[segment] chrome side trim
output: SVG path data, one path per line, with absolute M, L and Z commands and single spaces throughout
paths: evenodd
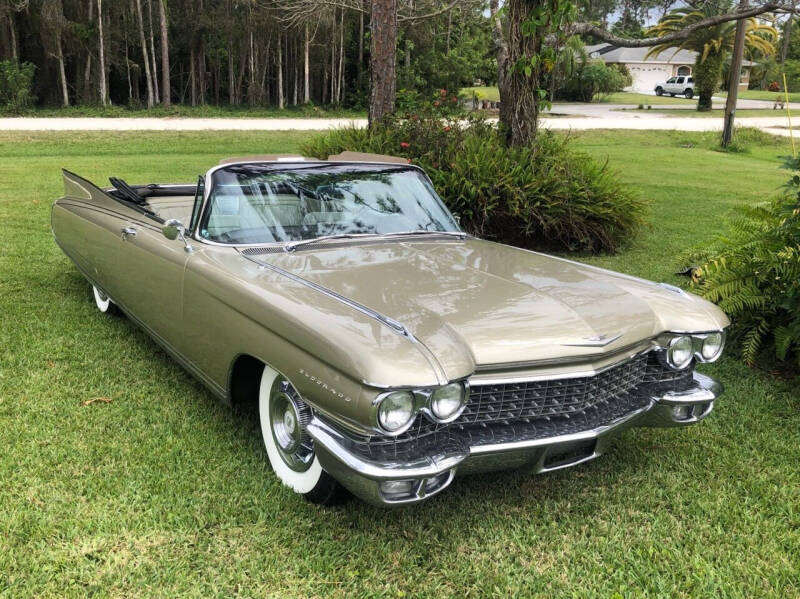
M 432 368 L 440 385 L 448 384 L 447 378 L 443 368 L 429 348 L 412 333 L 404 324 L 336 292 L 281 268 L 258 259 L 253 256 L 247 255 L 239 251 L 242 257 L 260 266 L 315 290 L 352 308 L 363 314 L 380 322 L 408 339 L 417 346 Z
M 405 325 L 368 307 L 314 282 L 310 281 L 283 269 L 248 255 L 239 252 L 244 258 L 272 271 L 318 291 L 351 307 L 364 314 L 385 324 L 402 335 L 413 339 L 413 335 Z

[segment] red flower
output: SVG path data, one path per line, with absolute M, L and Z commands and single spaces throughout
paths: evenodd
M 444 131 L 447 132 L 451 131 L 451 127 L 448 125 L 443 128 Z
M 440 92 L 441 97 L 446 97 L 447 93 L 447 90 L 445 89 L 441 89 Z
M 452 102 L 455 103 L 458 101 L 457 97 L 455 96 L 454 95 L 451 99 Z
M 456 164 L 455 166 L 455 163 L 451 162 L 450 165 L 451 168 L 455 168 Z
M 434 168 L 438 168 L 439 165 L 438 162 L 433 162 L 432 165 Z
M 407 161 L 407 163 L 410 163 L 408 164 L 412 163 L 412 159 L 410 158 L 408 158 Z
M 400 145 L 403 148 L 409 148 L 410 146 L 411 145 L 407 142 L 401 142 Z
M 433 106 L 437 107 L 440 106 L 441 102 L 438 100 L 437 100 L 433 102 Z

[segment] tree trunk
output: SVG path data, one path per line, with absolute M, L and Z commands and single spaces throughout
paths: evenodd
M 782 45 L 781 49 L 780 60 L 781 66 L 785 63 L 788 53 L 792 24 L 792 20 L 794 15 L 790 13 L 787 18 L 784 28 Z M 792 4 L 793 10 L 796 6 L 796 1 L 798 0 L 793 0 Z
M 542 37 L 537 31 L 523 32 L 523 23 L 533 10 L 541 6 L 545 0 L 508 0 L 505 5 L 508 12 L 508 32 L 505 77 L 506 96 L 501 98 L 501 106 L 506 105 L 501 112 L 501 123 L 508 145 L 515 147 L 530 145 L 535 139 L 538 131 L 539 105 L 540 100 L 538 94 L 541 78 L 541 63 L 534 64 L 528 73 L 522 68 L 515 68 L 519 64 L 531 65 L 531 57 L 541 57 Z
M 723 63 L 723 56 L 717 54 L 709 53 L 705 60 L 701 61 L 702 54 L 697 56 L 694 73 L 695 87 L 698 94 L 698 103 L 697 110 L 703 112 L 712 110 L 712 96 L 717 90 L 721 75 Z
M 171 104 L 170 69 L 169 40 L 168 33 L 166 0 L 158 0 L 159 6 L 161 51 L 162 85 L 161 89 L 162 95 L 162 105 L 169 108 Z
M 249 33 L 249 45 L 248 64 L 249 72 L 247 98 L 248 106 L 253 107 L 256 105 L 256 93 L 255 89 L 256 83 L 255 48 L 254 41 L 254 36 L 252 28 Z
M 126 27 L 124 39 L 124 50 L 126 70 L 126 78 L 128 86 L 128 105 L 130 106 L 132 102 L 133 96 L 133 88 L 131 74 L 130 63 L 128 51 L 129 46 L 128 42 L 127 31 L 127 27 Z
M 512 96 L 508 83 L 508 48 L 503 34 L 501 17 L 498 13 L 499 9 L 499 4 L 498 0 L 491 0 L 490 5 L 490 10 L 493 20 L 492 37 L 498 69 L 497 73 L 499 94 L 500 98 L 499 113 L 499 122 L 502 124 L 508 123 L 510 119 L 507 114 L 507 108 L 510 104 Z
M 736 106 L 738 95 L 742 64 L 744 55 L 745 39 L 747 24 L 745 19 L 737 20 L 735 35 L 734 46 L 731 58 L 731 63 L 728 92 L 724 114 L 724 125 L 721 143 L 722 147 L 727 147 L 732 140 Z M 747 8 L 747 0 L 741 0 L 739 9 L 743 10 Z
M 362 83 L 364 55 L 364 13 L 359 11 L 359 29 L 358 52 L 358 58 L 357 81 L 359 88 Z
M 282 36 L 280 33 L 277 38 L 277 86 L 278 108 L 282 110 L 285 106 L 283 83 L 283 68 L 282 45 Z
M 149 27 L 150 56 L 152 64 L 152 78 L 154 94 L 154 103 L 158 103 L 160 96 L 158 82 L 158 78 L 157 61 L 154 42 L 154 35 L 152 9 L 152 4 L 151 0 L 147 0 L 147 4 Z
M 136 9 L 138 21 L 139 34 L 139 38 L 142 50 L 143 60 L 145 73 L 147 93 L 147 107 L 148 109 L 152 108 L 154 104 L 153 87 L 146 39 L 144 30 L 143 15 L 141 7 L 141 0 L 135 0 Z
M 451 50 L 451 45 L 452 23 L 452 9 L 448 11 L 447 29 L 446 34 L 446 55 L 449 55 Z
M 103 25 L 102 0 L 97 0 L 98 18 L 99 57 L 100 73 L 99 72 L 100 83 L 100 101 L 103 106 L 108 106 L 109 100 L 106 76 L 105 61 L 105 55 Z
M 298 49 L 297 39 L 295 38 L 292 43 L 293 81 L 293 86 L 292 105 L 297 106 L 299 99 L 299 72 Z
M 341 9 L 340 20 L 340 30 L 339 59 L 338 65 L 339 77 L 337 88 L 337 104 L 342 104 L 344 93 L 343 87 L 344 89 L 344 9 Z
M 65 107 L 69 106 L 69 98 L 65 67 L 65 63 L 63 54 L 62 43 L 60 36 L 57 41 L 58 47 L 58 61 L 62 95 L 62 105 Z
M 9 36 L 9 43 L 11 52 L 11 56 L 13 60 L 18 60 L 18 48 L 15 18 L 14 17 L 14 11 L 10 11 L 8 14 Z
M 189 87 L 190 85 L 190 100 L 191 106 L 197 106 L 196 75 L 196 51 L 193 43 L 190 49 Z
M 206 95 L 207 87 L 206 76 L 207 68 L 206 64 L 205 45 L 201 40 L 198 50 L 198 62 L 197 60 L 198 68 L 198 84 L 199 100 L 201 105 L 206 105 Z
M 311 96 L 310 93 L 310 41 L 308 23 L 306 23 L 305 26 L 304 51 L 304 103 L 306 104 L 310 103 Z
M 229 38 L 228 43 L 228 87 L 229 105 L 233 106 L 236 104 L 235 99 L 235 76 L 234 67 L 233 46 L 233 42 Z
M 395 109 L 396 80 L 396 69 L 395 58 L 397 43 L 397 21 L 396 0 L 372 0 L 371 23 L 370 70 L 370 90 L 369 123 L 371 127 L 378 124 Z

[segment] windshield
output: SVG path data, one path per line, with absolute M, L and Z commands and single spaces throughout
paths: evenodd
M 426 176 L 418 169 L 401 165 L 317 164 L 309 165 L 244 164 L 228 166 L 215 171 L 212 176 L 212 190 L 199 232 L 200 237 L 220 243 L 251 244 L 298 241 L 333 235 L 372 234 L 379 235 L 409 231 L 454 232 L 459 230 L 455 220 L 440 200 Z

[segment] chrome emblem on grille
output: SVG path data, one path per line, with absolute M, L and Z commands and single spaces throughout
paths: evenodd
M 623 336 L 621 334 L 611 337 L 606 334 L 602 334 L 594 336 L 585 337 L 581 343 L 574 343 L 562 344 L 562 346 L 583 347 L 604 347 Z

